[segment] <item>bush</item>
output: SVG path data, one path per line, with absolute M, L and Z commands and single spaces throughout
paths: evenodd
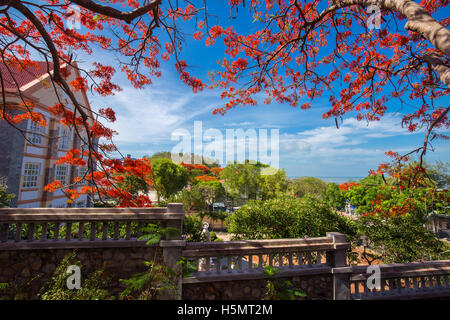
M 70 265 L 78 265 L 81 269 L 81 262 L 75 259 L 76 254 L 73 252 L 64 257 L 54 272 L 51 279 L 46 283 L 42 289 L 44 292 L 40 295 L 42 300 L 96 300 L 113 299 L 114 297 L 110 295 L 108 291 L 105 289 L 111 279 L 106 276 L 103 270 L 97 270 L 89 278 L 82 278 L 81 289 L 73 289 L 71 290 L 67 288 L 66 283 L 67 277 L 69 276 L 66 272 Z
M 176 277 L 177 275 L 171 268 L 148 261 L 143 261 L 147 269 L 145 272 L 134 274 L 130 279 L 120 279 L 120 282 L 124 283 L 126 286 L 125 290 L 121 293 L 120 298 L 127 300 L 154 300 L 160 297 L 160 294 L 166 290 L 174 289 L 176 286 Z
M 188 242 L 198 242 L 202 241 L 202 221 L 196 216 L 185 216 L 185 218 L 183 222 L 183 235 L 185 235 Z
M 411 212 L 407 214 L 391 217 L 375 216 L 364 216 L 358 219 L 359 232 L 367 237 L 369 246 L 384 263 L 404 263 L 430 259 L 437 260 L 450 258 L 449 251 L 449 246 L 435 237 L 435 235 L 424 227 L 425 218 L 418 212 Z
M 307 195 L 313 195 L 322 199 L 327 189 L 327 183 L 322 180 L 318 178 L 312 177 L 300 177 L 293 180 L 290 188 L 292 193 L 297 197 L 301 198 Z
M 10 201 L 16 196 L 13 194 L 8 194 L 7 191 L 7 187 L 0 185 L 0 208 L 7 207 L 11 206 L 10 205 Z
M 339 210 L 343 210 L 345 206 L 345 200 L 346 200 L 345 196 L 344 191 L 340 190 L 339 186 L 337 184 L 333 183 L 329 183 L 324 195 L 324 201 L 329 205 L 334 208 Z
M 264 239 L 287 238 L 314 237 L 325 236 L 327 232 L 343 232 L 350 240 L 356 236 L 356 227 L 353 221 L 336 213 L 332 208 L 317 198 L 308 195 L 300 199 L 289 196 L 282 197 L 265 201 L 258 200 L 250 202 L 242 207 L 227 219 L 229 233 L 235 234 L 235 238 L 242 239 Z
M 215 232 L 211 231 L 210 233 L 211 241 L 213 242 L 217 242 L 224 241 L 219 238 L 217 236 Z
M 114 200 L 106 200 L 102 201 L 98 200 L 94 200 L 94 202 L 93 204 L 95 208 L 113 208 L 117 206 L 117 202 Z

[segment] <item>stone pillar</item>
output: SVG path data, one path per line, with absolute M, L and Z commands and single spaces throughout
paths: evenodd
M 182 231 L 184 216 L 185 214 L 182 203 L 169 203 L 167 206 L 167 213 L 172 213 L 181 214 L 182 216 L 183 217 L 170 219 L 165 220 L 165 227 L 170 227 L 179 230 L 179 234 L 174 235 L 166 237 L 165 240 L 177 240 L 182 239 Z
M 179 213 L 183 215 L 179 218 L 169 219 L 165 221 L 165 227 L 176 228 L 180 233 L 170 236 L 166 236 L 165 239 L 160 241 L 159 245 L 163 251 L 163 262 L 165 266 L 172 269 L 178 275 L 175 281 L 176 283 L 174 289 L 165 290 L 160 297 L 165 300 L 181 300 L 182 290 L 182 283 L 181 266 L 177 263 L 181 260 L 184 247 L 185 249 L 186 241 L 182 237 L 182 228 L 184 216 L 183 204 L 175 203 L 170 203 L 167 207 L 167 213 Z
M 347 258 L 346 251 L 350 248 L 350 244 L 346 240 L 346 238 L 344 234 L 336 232 L 327 232 L 326 235 L 327 237 L 332 238 L 334 245 L 334 250 L 327 253 L 327 263 L 332 269 L 331 273 L 333 278 L 333 300 L 350 300 L 350 274 L 352 273 L 352 269 L 347 263 Z

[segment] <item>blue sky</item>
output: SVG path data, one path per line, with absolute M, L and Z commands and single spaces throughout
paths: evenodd
M 323 120 L 321 115 L 331 107 L 327 97 L 314 101 L 310 110 L 303 110 L 275 103 L 270 105 L 260 104 L 256 107 L 248 106 L 231 110 L 224 116 L 211 114 L 213 110 L 223 104 L 218 90 L 208 90 L 195 94 L 180 81 L 171 61 L 167 63 L 162 62 L 162 77 L 154 80 L 152 85 L 142 90 L 133 88 L 120 72 L 115 73 L 114 81 L 124 89 L 115 95 L 106 98 L 91 94 L 89 98 L 92 106 L 96 109 L 109 106 L 116 110 L 117 121 L 109 126 L 120 133 L 114 140 L 122 154 L 130 154 L 134 157 L 150 155 L 159 151 L 170 151 L 178 142 L 170 140 L 172 132 L 177 129 L 186 129 L 193 134 L 194 121 L 202 121 L 203 129 L 216 128 L 225 134 L 225 129 L 274 128 L 279 129 L 279 149 L 280 167 L 286 169 L 288 176 L 308 176 L 327 177 L 332 176 L 359 177 L 366 176 L 369 169 L 375 169 L 379 163 L 388 161 L 383 152 L 390 150 L 405 153 L 423 144 L 423 131 L 412 134 L 400 126 L 402 113 L 388 112 L 381 121 L 368 124 L 363 121 L 357 121 L 354 115 L 348 115 L 338 130 L 333 119 Z M 217 60 L 222 57 L 223 47 L 219 41 L 216 46 L 209 47 L 188 37 L 182 52 L 182 57 L 193 67 L 189 70 L 198 77 L 207 80 L 207 72 L 215 69 Z M 434 144 L 436 151 L 429 153 L 427 160 L 450 160 L 450 145 L 443 140 Z M 238 19 L 228 20 L 230 10 L 227 9 L 224 22 L 231 23 L 240 30 L 250 30 L 256 27 L 240 10 Z M 92 56 L 78 56 L 81 63 L 87 66 L 101 55 L 102 63 L 115 65 L 114 57 L 109 56 L 102 51 L 95 51 Z M 213 10 L 219 10 L 226 1 L 216 1 Z M 397 111 L 401 109 L 395 106 L 387 111 Z M 447 106 L 450 102 L 448 97 L 442 103 Z

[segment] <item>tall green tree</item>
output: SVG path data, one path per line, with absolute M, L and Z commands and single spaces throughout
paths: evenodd
M 225 189 L 219 181 L 201 181 L 196 184 L 191 185 L 189 189 L 183 190 L 178 198 L 184 205 L 185 211 L 194 211 L 202 215 L 207 215 L 212 213 L 213 209 L 213 203 L 223 200 L 226 195 Z
M 435 184 L 437 188 L 449 188 L 450 186 L 450 179 L 449 168 L 450 162 L 437 161 L 433 165 L 429 165 L 425 164 L 427 175 Z
M 261 168 L 267 166 L 260 163 L 253 164 L 247 161 L 244 163 L 235 163 L 227 165 L 220 174 L 220 178 L 224 180 L 225 188 L 227 192 L 234 200 L 239 199 L 257 199 L 260 189 L 260 178 Z
M 268 174 L 261 175 L 260 182 L 260 198 L 263 200 L 274 198 L 286 194 L 289 187 L 289 180 L 286 175 L 285 169 L 278 170 L 274 168 L 269 168 L 274 170 Z
M 122 173 L 123 178 L 122 182 L 117 183 L 120 189 L 130 192 L 133 196 L 136 196 L 141 193 L 147 194 L 149 190 L 149 185 L 145 179 L 141 177 L 136 176 L 125 173 L 124 174 Z
M 339 187 L 337 184 L 333 183 L 329 183 L 324 195 L 324 200 L 327 204 L 336 209 L 340 210 L 344 208 L 346 199 L 345 194 Z
M 221 200 L 226 194 L 225 189 L 222 184 L 218 181 L 199 181 L 195 187 L 199 190 L 205 200 L 206 203 L 210 206 L 212 206 L 214 202 L 217 202 Z
M 327 186 L 326 182 L 318 178 L 312 177 L 301 177 L 293 179 L 290 189 L 292 193 L 297 197 L 301 198 L 308 194 L 317 196 L 322 198 L 326 192 Z
M 172 196 L 173 196 L 187 185 L 188 181 L 188 173 L 186 169 L 181 166 L 174 163 L 170 160 L 165 158 L 158 158 L 151 161 L 153 173 L 153 183 L 156 190 L 158 198 L 158 202 L 161 200 L 161 196 L 167 199 Z

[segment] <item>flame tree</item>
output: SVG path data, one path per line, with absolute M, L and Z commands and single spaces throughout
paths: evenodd
M 133 199 L 117 185 L 117 172 L 136 167 L 135 174 L 143 174 L 152 168 L 143 160 L 124 162 L 109 158 L 108 153 L 116 150 L 112 140 L 114 132 L 101 123 L 99 119 L 114 121 L 115 115 L 111 105 L 90 116 L 72 92 L 90 89 L 105 97 L 121 89 L 111 81 L 116 68 L 96 62 L 86 71 L 73 62 L 74 52 L 92 53 L 95 45 L 101 50 L 112 52 L 119 58 L 118 67 L 136 88 L 144 88 L 152 83 L 152 78 L 161 77 L 160 62 L 172 58 L 181 81 L 198 93 L 208 85 L 191 74 L 188 63 L 181 58 L 183 41 L 186 35 L 183 29 L 188 23 L 197 30 L 192 37 L 210 46 L 222 38 L 226 49 L 217 71 L 211 74 L 211 88 L 221 88 L 224 104 L 214 111 L 220 115 L 239 105 L 256 105 L 258 96 L 265 96 L 265 103 L 276 101 L 304 109 L 310 109 L 313 101 L 329 92 L 329 108 L 323 118 L 335 118 L 337 127 L 342 117 L 356 111 L 359 120 L 378 121 L 395 103 L 405 108 L 402 125 L 412 132 L 421 129 L 426 130 L 423 145 L 412 151 L 420 154 L 420 160 L 412 176 L 413 180 L 423 173 L 422 161 L 434 138 L 448 138 L 436 131 L 440 128 L 448 128 L 450 123 L 447 115 L 450 107 L 444 103 L 449 90 L 450 78 L 449 64 L 450 46 L 449 18 L 445 14 L 448 4 L 446 0 L 423 0 L 419 3 L 411 0 L 229 0 L 230 9 L 237 11 L 244 6 L 250 10 L 257 26 L 255 31 L 243 34 L 230 25 L 211 25 L 206 1 L 144 0 L 46 0 L 36 1 L 0 0 L 0 56 L 9 73 L 13 76 L 13 69 L 23 69 L 33 64 L 31 57 L 48 62 L 51 86 L 59 98 L 58 88 L 66 93 L 74 107 L 72 112 L 61 102 L 51 109 L 61 117 L 64 123 L 86 133 L 88 174 L 84 178 L 92 183 L 80 192 L 95 192 L 124 199 L 126 205 L 144 205 L 149 203 L 146 198 Z M 42 124 L 42 120 L 17 86 L 17 93 L 26 112 L 17 118 L 8 115 L 4 89 L 0 117 L 14 127 L 26 118 Z M 69 29 L 63 22 L 74 15 L 71 5 L 79 6 L 81 29 Z M 381 29 L 369 30 L 369 22 L 373 20 L 373 7 L 381 14 Z M 68 65 L 78 70 L 81 76 L 68 84 L 67 71 L 62 65 Z M 75 150 L 60 162 L 80 162 L 80 153 Z M 49 190 L 62 187 L 70 197 L 77 197 L 78 191 L 54 183 Z M 389 163 L 378 167 L 378 173 L 389 173 Z M 0 77 L 0 85 L 4 88 L 3 77 Z M 94 172 L 96 162 L 99 170 Z

